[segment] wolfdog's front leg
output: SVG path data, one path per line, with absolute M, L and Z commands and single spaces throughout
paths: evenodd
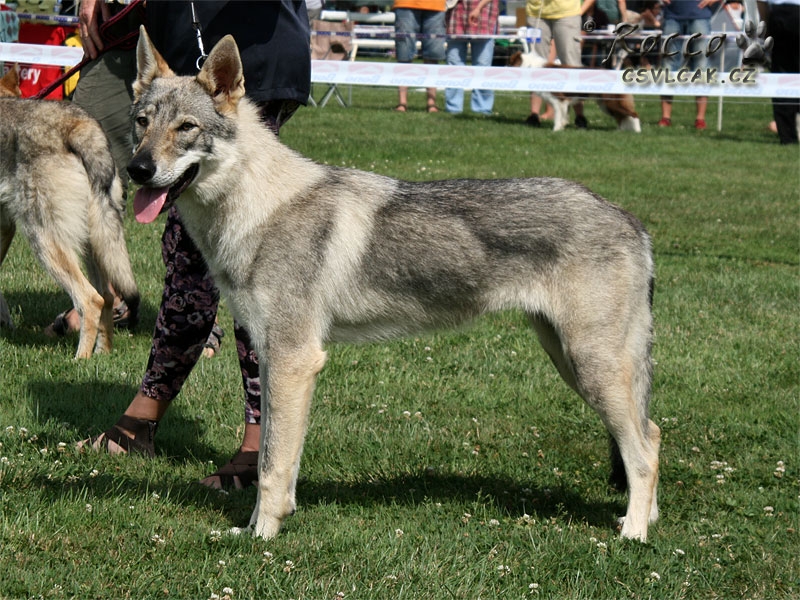
M 283 520 L 295 511 L 295 490 L 311 401 L 316 377 L 325 363 L 326 354 L 318 344 L 313 343 L 297 350 L 286 352 L 279 348 L 269 354 L 266 360 L 261 361 L 260 373 L 262 390 L 261 436 L 259 462 L 258 498 L 250 523 L 255 535 L 268 539 L 277 535 Z

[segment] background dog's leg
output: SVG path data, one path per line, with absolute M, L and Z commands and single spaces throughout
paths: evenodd
M 0 266 L 2 265 L 15 234 L 16 228 L 15 224 L 0 206 Z M 0 326 L 12 328 L 13 324 L 8 306 L 1 292 L 0 294 Z
M 567 99 L 560 99 L 551 96 L 551 104 L 554 110 L 554 122 L 553 131 L 561 131 L 565 129 L 569 119 L 569 111 L 570 101 Z
M 283 520 L 295 511 L 295 490 L 311 401 L 317 375 L 324 365 L 327 356 L 319 344 L 312 343 L 295 350 L 280 348 L 269 354 L 268 360 L 261 362 L 262 407 L 261 444 L 259 456 L 259 487 L 257 503 L 250 523 L 256 535 L 268 539 L 277 535 Z
M 40 238 L 29 236 L 31 247 L 42 265 L 55 280 L 70 296 L 77 311 L 81 317 L 81 327 L 78 347 L 75 358 L 90 358 L 93 352 L 104 302 L 103 298 L 88 281 L 81 270 L 78 257 L 73 251 L 66 249 L 55 240 L 49 237 L 43 237 L 40 230 Z
M 98 329 L 95 346 L 95 352 L 102 353 L 107 352 L 111 352 L 113 344 L 113 314 L 114 294 L 109 290 L 108 280 L 102 272 L 93 255 L 91 250 L 85 260 L 89 278 L 94 288 L 103 298 L 103 305 L 98 322 Z

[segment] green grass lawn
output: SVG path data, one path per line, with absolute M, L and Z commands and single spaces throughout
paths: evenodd
M 242 395 L 229 314 L 220 312 L 226 336 L 220 357 L 201 361 L 160 427 L 155 460 L 76 453 L 73 443 L 112 424 L 134 395 L 145 365 L 163 277 L 159 227 L 126 223 L 131 253 L 143 296 L 143 323 L 134 335 L 119 334 L 113 355 L 73 362 L 77 338 L 48 340 L 42 330 L 69 301 L 33 260 L 25 240 L 17 239 L 0 273 L 0 285 L 16 318 L 17 329 L 0 335 L 0 598 L 242 598 L 309 599 L 481 598 L 606 599 L 610 598 L 787 599 L 800 596 L 798 517 L 798 298 L 800 153 L 780 145 L 766 129 L 772 115 L 768 101 L 725 102 L 722 132 L 713 131 L 718 111 L 713 99 L 707 116 L 713 130 L 696 133 L 692 99 L 678 98 L 671 129 L 660 129 L 657 98 L 637 98 L 644 125 L 641 135 L 618 132 L 593 104 L 586 104 L 589 131 L 526 128 L 527 96 L 499 93 L 493 118 L 424 113 L 424 95 L 412 91 L 408 114 L 394 114 L 395 90 L 354 88 L 352 108 L 301 109 L 283 129 L 284 142 L 317 161 L 411 179 L 557 176 L 577 180 L 639 216 L 653 236 L 656 270 L 653 418 L 663 429 L 659 519 L 645 544 L 619 540 L 614 520 L 624 512 L 627 498 L 608 489 L 607 436 L 595 414 L 560 380 L 520 314 L 509 312 L 481 319 L 470 328 L 378 345 L 333 345 L 317 388 L 298 488 L 298 512 L 271 542 L 226 533 L 246 524 L 255 499 L 255 489 L 221 494 L 196 482 L 230 457 L 241 439 Z

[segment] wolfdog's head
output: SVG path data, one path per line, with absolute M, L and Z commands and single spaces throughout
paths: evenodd
M 137 78 L 134 84 L 133 130 L 136 149 L 127 169 L 133 181 L 141 185 L 134 200 L 136 219 L 143 224 L 151 222 L 184 192 L 197 185 L 214 171 L 210 166 L 211 162 L 219 162 L 222 148 L 236 136 L 236 109 L 244 94 L 244 83 L 240 54 L 232 36 L 226 36 L 215 45 L 196 77 L 177 77 L 156 50 L 142 26 L 137 49 Z

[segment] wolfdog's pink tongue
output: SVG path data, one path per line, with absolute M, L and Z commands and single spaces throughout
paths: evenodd
M 138 189 L 135 195 L 133 205 L 136 219 L 139 223 L 146 224 L 153 222 L 158 216 L 163 208 L 167 198 L 168 188 L 145 188 L 143 187 Z

